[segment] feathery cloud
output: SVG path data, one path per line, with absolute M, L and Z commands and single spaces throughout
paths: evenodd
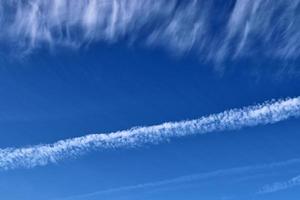
M 213 60 L 233 59 L 239 56 L 246 56 L 256 54 L 282 59 L 295 59 L 299 57 L 300 48 L 299 15 L 299 6 L 300 0 L 237 0 L 221 5 L 215 1 L 197 0 L 183 1 L 173 0 L 52 0 L 8 0 L 0 2 L 0 24 L 2 28 L 0 39 L 1 43 L 10 43 L 29 50 L 46 44 L 52 48 L 59 46 L 79 47 L 94 41 L 100 41 L 115 42 L 121 39 L 138 40 L 152 46 L 161 46 L 176 53 L 194 50 L 204 59 Z

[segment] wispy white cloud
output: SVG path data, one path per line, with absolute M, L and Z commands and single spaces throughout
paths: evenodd
M 263 186 L 261 190 L 257 193 L 262 194 L 278 192 L 279 191 L 288 189 L 296 186 L 300 186 L 300 175 L 295 177 L 294 177 L 287 181 L 281 182 L 277 182 Z
M 96 197 L 100 195 L 107 194 L 136 190 L 141 189 L 155 188 L 159 187 L 166 186 L 173 184 L 177 184 L 184 183 L 206 179 L 231 175 L 241 175 L 247 173 L 251 173 L 256 171 L 278 168 L 300 163 L 300 159 L 292 159 L 290 160 L 284 161 L 266 164 L 254 165 L 226 169 L 222 169 L 214 171 L 182 176 L 165 180 L 158 181 L 145 183 L 134 185 L 120 187 L 97 191 L 95 192 L 85 194 L 55 199 L 57 200 L 80 199 L 84 199 L 90 197 Z
M 144 144 L 155 144 L 167 141 L 172 138 L 194 135 L 199 135 L 219 131 L 232 130 L 259 125 L 274 123 L 293 117 L 298 117 L 300 114 L 300 97 L 268 102 L 261 104 L 240 109 L 232 109 L 218 114 L 214 114 L 194 120 L 175 122 L 169 122 L 158 125 L 143 127 L 138 127 L 126 130 L 105 134 L 92 134 L 80 137 L 55 142 L 57 143 L 20 148 L 10 148 L 0 149 L 0 169 L 10 169 L 22 167 L 27 168 L 49 164 L 70 157 L 75 157 L 92 150 L 97 149 L 104 149 L 127 148 L 140 146 Z
M 300 0 L 238 0 L 221 5 L 215 1 L 199 0 L 181 1 L 175 0 L 47 0 L 8 0 L 0 2 L 1 42 L 12 43 L 16 46 L 31 49 L 43 45 L 53 47 L 61 45 L 65 46 L 76 47 L 95 41 L 103 41 L 112 42 L 126 38 L 132 40 L 138 39 L 152 46 L 162 46 L 174 52 L 185 52 L 194 49 L 203 59 L 217 59 L 221 60 L 258 53 L 265 56 L 286 59 L 293 59 L 298 58 L 300 53 L 299 12 L 299 6 Z

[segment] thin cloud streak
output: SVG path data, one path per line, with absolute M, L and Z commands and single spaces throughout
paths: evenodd
M 263 186 L 261 190 L 257 193 L 262 194 L 272 193 L 284 190 L 297 186 L 300 186 L 300 175 L 295 177 L 287 181 L 281 182 L 277 182 Z
M 239 109 L 228 110 L 218 114 L 214 114 L 193 120 L 174 122 L 168 122 L 158 125 L 143 127 L 136 127 L 131 129 L 105 134 L 92 134 L 80 137 L 70 139 L 62 140 L 52 144 L 39 145 L 21 148 L 8 148 L 0 149 L 0 169 L 7 170 L 17 168 L 29 168 L 46 165 L 51 163 L 55 163 L 64 159 L 77 157 L 92 150 L 103 149 L 131 148 L 141 146 L 145 144 L 156 144 L 167 141 L 173 138 L 178 138 L 193 135 L 199 135 L 214 132 L 239 129 L 245 127 L 249 127 L 274 123 L 294 117 L 300 117 L 300 97 L 296 97 L 264 103 Z
M 152 188 L 170 185 L 172 184 L 176 184 L 189 182 L 196 181 L 203 179 L 232 175 L 243 174 L 248 172 L 252 172 L 260 170 L 264 170 L 283 167 L 291 165 L 300 163 L 300 158 L 296 159 L 292 159 L 285 161 L 271 163 L 267 164 L 253 165 L 243 167 L 239 167 L 226 169 L 222 169 L 210 172 L 188 175 L 160 181 L 151 182 L 140 184 L 128 186 L 121 187 L 98 191 L 90 193 L 79 195 L 54 199 L 57 200 L 82 199 L 83 198 L 94 197 L 98 195 L 101 195 L 114 193 L 130 191 L 134 190 Z
M 67 46 L 73 48 L 77 48 L 83 45 L 98 41 L 106 41 L 110 43 L 123 39 L 131 41 L 137 40 L 151 46 L 161 46 L 175 53 L 187 52 L 192 50 L 198 53 L 203 60 L 215 60 L 234 59 L 241 56 L 258 55 L 282 59 L 297 59 L 300 54 L 299 10 L 300 0 L 241 0 L 220 3 L 214 0 L 192 0 L 188 1 L 172 0 L 51 0 L 6 0 L 0 2 L 0 24 L 2 28 L 0 39 L 2 43 L 10 43 L 30 51 L 38 47 L 45 45 L 53 49 L 57 46 Z

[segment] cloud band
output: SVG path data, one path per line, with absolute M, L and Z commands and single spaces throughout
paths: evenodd
M 126 130 L 105 134 L 92 134 L 80 137 L 58 141 L 58 142 L 51 144 L 40 145 L 22 148 L 10 148 L 0 149 L 0 169 L 30 168 L 56 162 L 63 159 L 76 157 L 80 155 L 96 149 L 109 149 L 137 147 L 146 144 L 155 144 L 167 141 L 172 138 L 177 138 L 192 135 L 199 135 L 213 132 L 240 129 L 241 128 L 274 123 L 294 117 L 300 116 L 300 97 L 286 99 L 268 102 L 261 104 L 238 109 L 229 110 L 218 114 L 214 114 L 193 120 L 174 122 L 169 122 L 158 125 L 143 127 L 138 127 Z
M 127 38 L 131 41 L 139 40 L 152 46 L 162 46 L 176 53 L 194 50 L 200 54 L 202 59 L 219 60 L 255 54 L 282 59 L 295 59 L 299 57 L 300 48 L 299 17 L 298 13 L 300 0 L 236 0 L 221 5 L 216 1 L 196 0 L 184 1 L 174 0 L 49 0 L 6 0 L 0 2 L 0 21 L 1 29 L 0 38 L 2 43 L 12 43 L 16 46 L 31 49 L 44 45 L 54 48 L 58 45 L 76 47 L 96 41 L 106 41 L 110 43 L 118 40 Z

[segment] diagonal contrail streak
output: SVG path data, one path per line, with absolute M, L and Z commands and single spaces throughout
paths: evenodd
M 190 182 L 213 178 L 226 176 L 231 175 L 239 175 L 252 172 L 271 169 L 280 168 L 293 165 L 300 163 L 300 159 L 298 158 L 282 161 L 265 164 L 249 165 L 250 166 L 237 167 L 225 169 L 221 169 L 213 171 L 181 176 L 169 179 L 159 181 L 143 183 L 139 184 L 120 187 L 113 188 L 104 190 L 100 190 L 95 192 L 66 197 L 58 198 L 52 200 L 66 200 L 85 199 L 89 197 L 96 197 L 100 195 L 117 193 L 119 192 L 123 192 L 142 189 L 153 188 L 171 185 L 172 184 L 177 184 Z M 263 192 L 265 192 L 266 188 Z
M 280 182 L 276 182 L 271 184 L 265 185 L 263 186 L 261 190 L 259 190 L 258 194 L 264 194 L 277 192 L 283 190 L 289 189 L 290 188 L 295 187 L 300 185 L 300 175 L 297 176 L 292 178 L 286 181 Z
M 213 114 L 192 120 L 173 122 L 168 122 L 158 125 L 143 127 L 138 127 L 126 130 L 103 134 L 90 134 L 85 136 L 69 139 L 59 141 L 52 144 L 47 144 L 21 148 L 10 148 L 0 149 L 0 169 L 29 168 L 44 165 L 68 158 L 72 158 L 96 149 L 104 149 L 127 148 L 140 146 L 144 144 L 157 144 L 175 138 L 192 135 L 197 135 L 220 131 L 239 129 L 245 127 L 249 127 L 274 123 L 294 117 L 300 116 L 300 97 L 296 97 L 267 102 L 253 106 L 246 107 L 239 109 L 232 109 L 217 114 Z

